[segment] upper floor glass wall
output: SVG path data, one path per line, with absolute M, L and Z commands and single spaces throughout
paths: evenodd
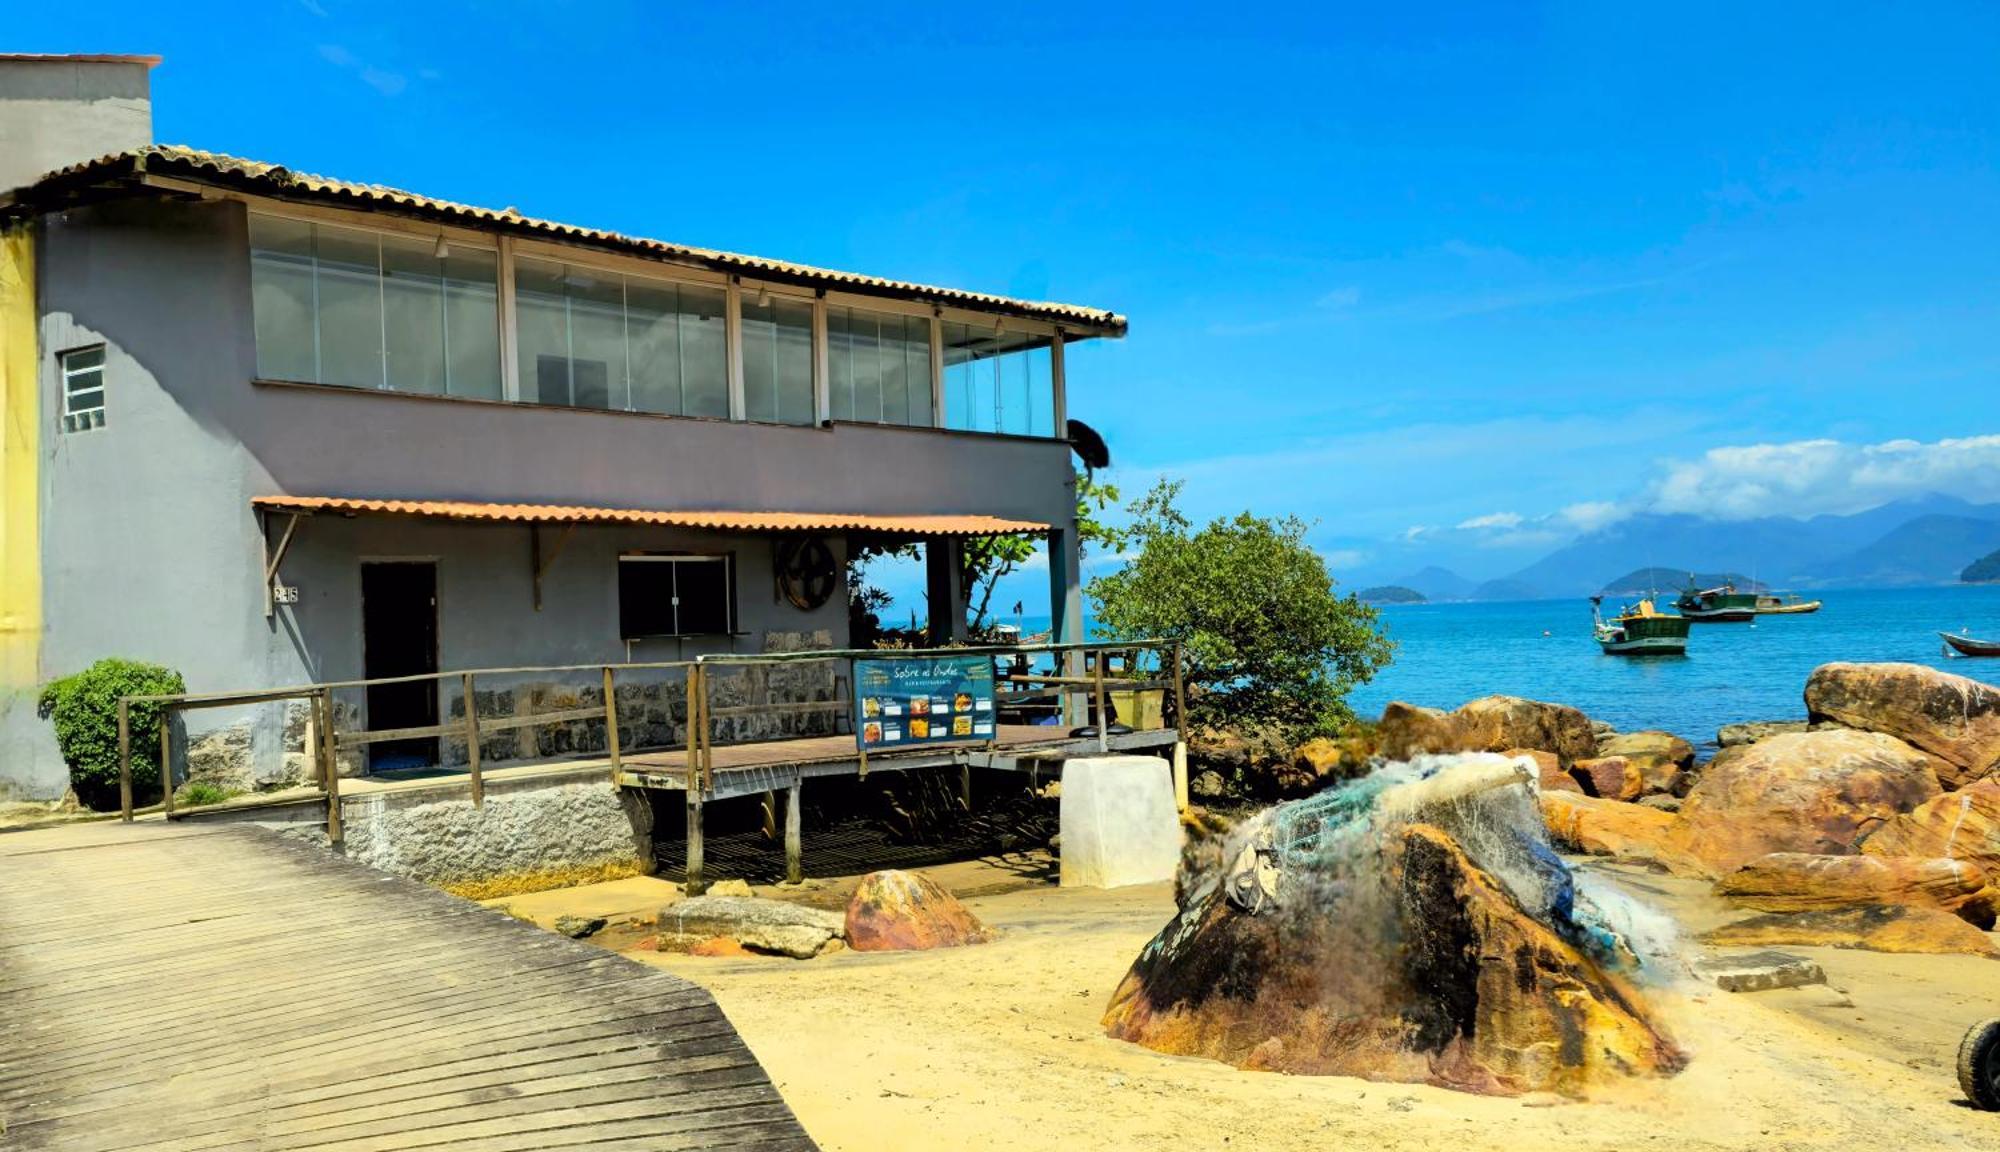
M 596 270 L 518 257 L 513 264 L 521 400 L 546 404 L 724 418 L 729 416 L 724 289 L 649 281 Z
M 880 313 L 839 306 L 827 307 L 829 390 L 831 419 L 927 427 L 933 425 L 931 377 L 931 318 Z
M 943 323 L 943 388 L 947 428 L 1045 437 L 1056 436 L 1051 336 L 996 328 L 992 324 Z
M 452 246 L 442 256 L 432 242 L 253 214 L 250 219 L 253 308 L 259 374 L 267 378 L 492 399 L 501 397 L 496 254 L 487 250 Z
M 740 301 L 740 336 L 745 414 L 749 420 L 808 425 L 816 421 L 813 343 L 813 300 L 745 292 Z

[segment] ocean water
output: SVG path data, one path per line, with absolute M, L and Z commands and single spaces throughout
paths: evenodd
M 1699 744 L 1711 744 L 1720 725 L 1739 721 L 1804 718 L 1803 687 L 1813 668 L 1830 661 L 1901 661 L 1928 665 L 2000 684 L 2000 659 L 1947 658 L 1936 631 L 1969 628 L 1975 636 L 2000 639 L 2000 585 L 1816 592 L 1826 605 L 1817 614 L 1760 617 L 1752 624 L 1696 624 L 1686 657 L 1642 659 L 1605 656 L 1592 639 L 1589 603 L 1584 599 L 1533 602 L 1393 605 L 1381 608 L 1382 626 L 1399 647 L 1393 663 L 1349 698 L 1358 713 L 1372 718 L 1392 699 L 1447 709 L 1481 696 L 1500 693 L 1569 704 L 1622 730 L 1665 729 Z

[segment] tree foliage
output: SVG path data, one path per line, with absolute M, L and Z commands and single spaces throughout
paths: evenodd
M 967 625 L 975 635 L 987 628 L 993 593 L 998 583 L 1034 556 L 1040 542 L 1028 536 L 994 536 L 969 538 L 964 546 L 963 585 L 967 598 Z M 1107 522 L 1103 513 L 1122 498 L 1116 485 L 1097 480 L 1093 474 L 1083 473 L 1076 476 L 1078 554 L 1087 554 L 1092 548 L 1117 551 L 1125 545 L 1126 531 Z
M 1353 717 L 1344 699 L 1352 688 L 1369 680 L 1393 655 L 1393 646 L 1377 631 L 1377 612 L 1352 596 L 1339 595 L 1321 557 L 1305 541 L 1308 524 L 1296 518 L 1268 519 L 1245 512 L 1196 528 L 1174 507 L 1181 485 L 1164 480 L 1132 505 L 1130 535 L 1138 554 L 1118 571 L 1093 579 L 1088 587 L 1101 626 L 1114 636 L 1179 640 L 1183 646 L 1191 720 L 1204 725 L 1278 724 L 1295 738 L 1334 732 Z
M 53 722 L 58 747 L 70 769 L 72 785 L 81 804 L 101 812 L 119 807 L 119 758 L 117 732 L 117 702 L 120 696 L 181 694 L 187 689 L 180 673 L 161 666 L 108 657 L 75 674 L 45 684 L 38 698 L 38 715 Z M 159 703 L 135 703 L 130 707 L 128 723 L 135 804 L 157 796 L 161 779 L 158 732 L 165 710 Z

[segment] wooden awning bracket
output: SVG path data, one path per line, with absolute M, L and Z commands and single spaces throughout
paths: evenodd
M 530 524 L 533 577 L 533 609 L 540 612 L 543 605 L 542 587 L 544 577 L 560 554 L 575 527 L 574 523 L 565 523 L 545 557 L 542 550 L 541 526 L 535 522 Z
M 269 512 L 260 516 L 260 538 L 263 546 L 264 558 L 263 605 L 266 619 L 273 617 L 275 609 L 274 589 L 278 571 L 297 526 L 304 513 L 294 512 L 287 514 L 286 524 L 274 550 L 271 545 L 268 532 Z

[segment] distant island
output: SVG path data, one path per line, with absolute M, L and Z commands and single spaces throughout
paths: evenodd
M 1960 581 L 1966 583 L 2000 583 L 2000 551 L 1994 551 L 1969 564 L 1960 574 Z
M 1384 585 L 1362 589 L 1357 594 L 1359 599 L 1368 604 L 1412 604 L 1427 603 L 1428 599 L 1424 594 L 1414 589 L 1399 585 Z
M 1601 591 L 1602 595 L 1642 595 L 1676 593 L 1686 588 L 1691 578 L 1696 587 L 1705 589 L 1731 584 L 1740 592 L 1761 592 L 1766 590 L 1764 585 L 1740 573 L 1691 573 L 1688 569 L 1653 566 L 1637 569 L 1607 583 Z

